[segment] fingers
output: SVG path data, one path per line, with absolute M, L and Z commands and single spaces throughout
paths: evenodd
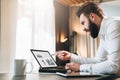
M 73 66 L 73 62 L 69 63 L 67 63 L 65 67 L 65 69 L 71 69 L 71 66 Z
M 57 50 L 56 55 L 67 55 L 68 52 L 66 51 L 58 51 Z
M 69 70 L 69 65 L 68 67 L 66 64 L 65 69 Z
M 57 51 L 56 54 L 57 57 L 62 60 L 69 60 L 70 58 L 70 53 L 66 51 Z
M 64 60 L 64 55 L 61 54 L 57 56 L 59 59 Z
M 65 67 L 65 69 L 75 71 L 79 71 L 80 65 L 80 64 L 73 62 L 69 63 L 67 63 Z
M 64 51 L 58 51 L 57 50 L 56 55 L 59 59 L 63 60 L 64 53 L 62 52 Z

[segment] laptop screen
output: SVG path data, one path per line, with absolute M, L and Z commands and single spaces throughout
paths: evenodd
M 31 49 L 31 51 L 38 63 L 42 68 L 51 67 L 57 67 L 57 65 L 52 57 L 48 51 L 41 50 L 37 50 Z

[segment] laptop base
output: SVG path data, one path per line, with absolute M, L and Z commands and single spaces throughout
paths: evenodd
M 54 69 L 50 68 L 46 68 L 48 69 L 39 69 L 39 72 L 50 73 L 54 73 L 58 72 L 65 73 L 68 71 L 65 69 L 53 68 Z

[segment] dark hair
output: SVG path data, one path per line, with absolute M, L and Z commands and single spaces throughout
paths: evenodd
M 86 3 L 79 7 L 79 8 L 76 14 L 79 18 L 82 13 L 86 16 L 88 17 L 91 12 L 95 13 L 96 14 L 100 17 L 104 17 L 102 15 L 102 10 L 97 6 L 98 5 L 92 2 L 86 2 Z

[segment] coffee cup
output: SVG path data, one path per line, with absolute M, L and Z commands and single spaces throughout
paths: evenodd
M 25 76 L 27 73 L 31 73 L 33 69 L 33 66 L 31 62 L 27 62 L 27 60 L 23 59 L 15 59 L 14 62 L 14 75 L 17 76 Z M 28 64 L 32 65 L 31 66 L 31 70 L 28 72 L 26 70 L 27 63 Z

